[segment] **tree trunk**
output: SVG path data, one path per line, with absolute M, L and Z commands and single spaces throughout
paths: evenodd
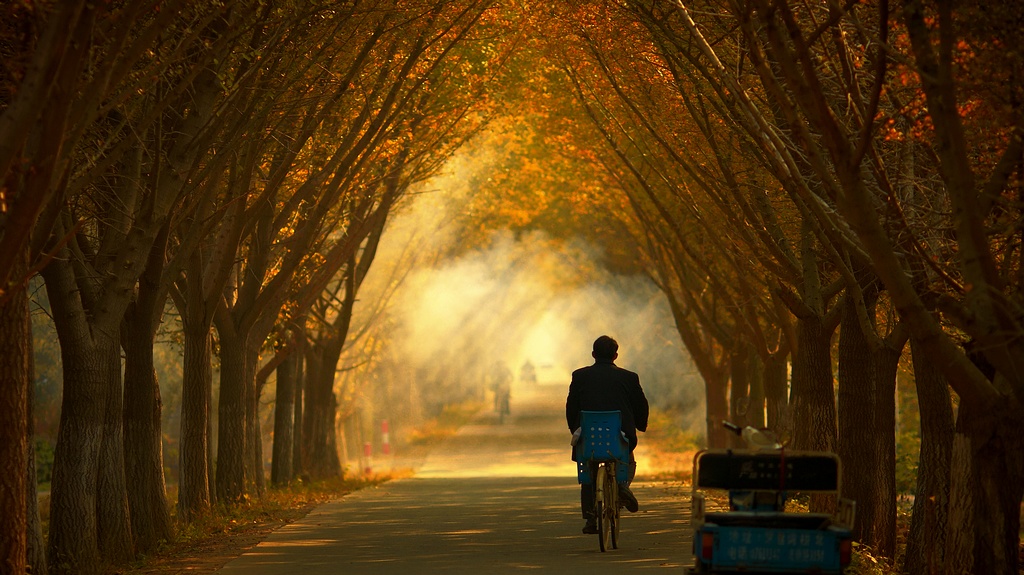
M 218 504 L 216 470 L 214 448 L 213 441 L 215 437 L 215 418 L 212 417 L 214 402 L 212 367 L 212 362 L 207 361 L 207 391 L 206 404 L 207 408 L 206 427 L 206 465 L 208 481 L 207 489 L 211 506 Z M 207 334 L 209 348 L 206 353 L 208 358 L 212 359 L 213 353 L 212 340 L 213 336 L 210 330 Z
M 709 448 L 724 448 L 728 446 L 729 439 L 728 434 L 721 422 L 728 417 L 729 410 L 728 405 L 728 380 L 726 375 L 723 371 L 710 378 L 708 373 L 703 374 L 706 397 L 706 419 L 708 443 Z
M 734 348 L 730 358 L 729 412 L 729 418 L 732 423 L 741 427 L 749 425 L 748 413 L 749 405 L 749 378 L 748 367 L 749 347 L 740 341 Z M 729 432 L 729 446 L 733 448 L 744 448 L 745 444 L 741 437 Z
M 43 536 L 41 519 L 39 511 L 37 487 L 38 483 L 34 445 L 34 420 L 32 416 L 35 402 L 34 385 L 30 384 L 27 388 L 27 403 L 28 425 L 27 433 L 28 443 L 27 478 L 27 547 L 27 565 L 32 575 L 48 575 L 49 570 L 46 561 L 46 542 Z M 26 337 L 31 358 L 32 341 L 31 319 L 25 323 L 28 330 Z M 35 375 L 33 361 L 29 363 L 28 382 L 35 382 Z
M 319 347 L 307 346 L 305 352 L 305 368 L 303 380 L 304 393 L 303 402 L 303 417 L 301 429 L 302 440 L 300 448 L 300 466 L 303 474 L 309 477 L 311 465 L 310 460 L 312 452 L 310 438 L 312 434 L 311 426 L 313 423 L 310 416 L 311 412 L 311 389 L 316 386 L 311 382 L 320 376 L 322 361 Z
M 179 486 L 178 505 L 179 515 L 185 522 L 191 522 L 208 512 L 211 504 L 208 460 L 209 446 L 208 426 L 210 409 L 209 400 L 212 383 L 211 361 L 212 357 L 212 336 L 209 324 L 190 319 L 183 314 L 184 346 L 183 377 L 180 426 L 179 465 Z
M 990 573 L 996 575 L 1017 575 L 1019 571 L 1020 515 L 1022 497 L 1024 493 L 1024 444 L 1020 431 L 1020 423 L 1024 418 L 1020 405 L 1009 398 L 995 415 L 994 429 L 972 429 L 971 437 L 973 450 L 972 469 L 977 489 L 975 511 L 974 573 Z
M 25 572 L 28 547 L 28 512 L 26 496 L 35 493 L 35 485 L 26 485 L 26 469 L 35 462 L 29 462 L 29 394 L 31 367 L 31 342 L 27 290 L 21 286 L 3 286 L 13 291 L 0 297 L 0 361 L 0 413 L 4 413 L 4 422 L 0 427 L 0 459 L 3 463 L 0 470 L 0 571 L 19 574 Z M 27 257 L 23 255 L 17 259 L 17 269 L 11 271 L 14 277 L 22 278 L 27 269 Z
M 89 574 L 98 572 L 99 554 L 97 535 L 97 491 L 98 461 L 103 432 L 108 386 L 103 377 L 107 355 L 101 353 L 88 341 L 89 329 L 69 263 L 56 259 L 42 271 L 60 342 L 64 381 L 60 420 L 52 470 L 49 537 L 47 559 L 51 572 L 61 574 Z M 116 342 L 106 338 L 108 348 L 116 348 Z
M 896 378 L 903 349 L 903 339 L 896 348 L 885 344 L 875 352 L 875 386 L 876 392 L 874 430 L 876 465 L 874 469 L 876 510 L 870 536 L 867 543 L 875 548 L 883 557 L 896 558 Z
M 764 386 L 767 411 L 767 427 L 776 433 L 781 440 L 790 436 L 791 430 L 788 413 L 789 409 L 787 397 L 788 369 L 787 361 L 788 353 L 784 352 L 777 352 L 770 355 L 764 366 Z
M 292 472 L 294 439 L 295 393 L 296 381 L 302 356 L 300 352 L 293 349 L 277 368 L 275 411 L 271 476 L 271 483 L 276 486 L 288 484 L 293 478 Z
M 218 439 L 216 476 L 217 496 L 220 501 L 227 503 L 233 503 L 241 501 L 247 493 L 247 482 L 252 479 L 247 475 L 250 465 L 246 463 L 248 444 L 246 438 L 247 427 L 248 387 L 246 381 L 252 377 L 247 372 L 245 337 L 226 337 L 221 330 L 220 347 L 220 394 L 218 410 Z
M 835 451 L 837 429 L 834 385 L 831 366 L 831 331 L 825 327 L 821 315 L 808 314 L 798 318 L 798 344 L 793 367 L 791 402 L 794 420 L 793 447 L 799 450 L 824 451 Z M 834 496 L 826 494 L 813 494 L 810 499 L 809 508 L 815 512 L 833 512 L 836 502 Z
M 944 571 L 945 575 L 959 575 L 972 572 L 975 523 L 975 487 L 971 471 L 971 442 L 965 431 L 967 406 L 961 405 L 958 411 L 956 424 L 951 447 L 949 476 L 950 486 L 945 555 Z
M 334 391 L 334 377 L 337 364 L 340 357 L 341 344 L 331 338 L 327 342 L 311 346 L 311 356 L 315 358 L 309 367 L 307 377 L 304 438 L 308 455 L 305 459 L 305 472 L 314 478 L 340 477 L 342 472 L 338 451 L 336 429 L 337 402 Z
M 305 445 L 303 432 L 305 423 L 303 408 L 304 400 L 305 376 L 303 368 L 303 363 L 300 358 L 296 369 L 294 393 L 294 415 L 292 427 L 293 432 L 292 457 L 292 477 L 302 477 L 305 472 L 303 461 L 303 450 Z
M 245 383 L 248 387 L 246 394 L 247 401 L 246 424 L 246 451 L 248 455 L 247 459 L 249 467 L 247 474 L 251 479 L 253 492 L 258 498 L 262 498 L 265 493 L 266 484 L 265 469 L 263 457 L 262 432 L 259 409 L 260 398 L 262 387 L 257 385 L 254 377 L 246 379 Z M 254 361 L 250 373 L 254 374 L 256 370 Z
M 124 424 L 124 458 L 132 532 L 139 552 L 148 552 L 162 540 L 169 540 L 173 533 L 167 500 L 163 469 L 160 391 L 155 372 L 153 359 L 154 327 L 146 318 L 151 317 L 151 310 L 136 309 L 125 323 L 126 336 L 123 342 L 125 357 Z
M 876 485 L 877 476 L 864 470 L 874 470 L 878 463 L 875 436 L 880 430 L 875 429 L 873 423 L 876 417 L 876 371 L 874 363 L 875 357 L 859 320 L 853 297 L 844 298 L 838 348 L 838 391 L 837 395 L 838 429 L 837 453 L 843 464 L 842 488 L 844 497 L 854 500 L 858 507 L 852 536 L 858 541 L 870 545 L 873 538 L 872 531 L 880 505 Z M 872 305 L 867 313 L 874 313 Z
M 148 552 L 162 540 L 169 540 L 173 533 L 165 486 L 161 418 L 161 395 L 154 367 L 153 349 L 155 337 L 166 300 L 166 291 L 161 290 L 160 281 L 165 259 L 168 228 L 164 228 L 153 243 L 145 269 L 139 279 L 136 296 L 124 315 L 122 346 L 125 355 L 124 376 L 124 461 L 132 532 L 138 552 Z
M 118 564 L 128 561 L 134 556 L 134 545 L 129 512 L 124 453 L 124 421 L 120 338 L 118 333 L 113 342 L 104 341 L 102 346 L 97 346 L 97 354 L 103 363 L 108 390 L 106 394 L 106 407 L 103 419 L 103 437 L 99 453 L 99 473 L 97 485 L 97 525 L 99 550 L 104 560 Z
M 836 443 L 836 413 L 831 362 L 831 333 L 825 326 L 822 318 L 814 313 L 797 319 L 798 331 L 798 347 L 794 357 L 791 398 L 794 417 L 794 448 L 798 449 L 822 451 L 834 451 Z
M 766 428 L 766 421 L 765 408 L 766 402 L 764 382 L 765 371 L 763 363 L 757 354 L 751 353 L 749 358 L 747 371 L 750 384 L 749 399 L 749 406 L 747 410 L 747 421 L 750 426 L 758 429 L 762 429 Z
M 1008 396 L 1004 403 L 987 410 L 968 404 L 960 404 L 953 443 L 948 532 L 945 553 L 945 573 L 950 574 L 967 572 L 1000 575 L 1018 575 L 1020 507 L 1024 486 L 1024 456 L 1019 428 L 1022 415 L 1019 405 Z
M 96 345 L 79 350 L 65 341 L 61 342 L 64 371 L 64 392 L 52 480 L 49 561 L 52 570 L 63 573 L 93 572 L 98 563 L 98 551 L 106 561 L 120 562 L 131 558 L 133 549 L 129 522 L 123 462 L 123 436 L 120 381 L 120 350 L 117 340 L 98 334 Z
M 926 354 L 912 337 L 911 348 L 920 417 L 920 451 L 917 475 L 917 484 L 903 572 L 910 574 L 935 574 L 940 572 L 945 562 L 950 490 L 951 452 L 954 434 L 953 410 L 948 384 L 942 371 L 937 364 L 927 359 Z

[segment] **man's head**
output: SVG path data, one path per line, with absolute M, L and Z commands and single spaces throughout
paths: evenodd
M 594 341 L 592 354 L 595 359 L 613 360 L 617 358 L 618 343 L 612 338 L 606 335 L 602 335 Z

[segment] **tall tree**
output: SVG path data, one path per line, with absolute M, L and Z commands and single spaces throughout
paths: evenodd
M 186 84 L 193 90 L 170 140 L 161 142 L 163 153 L 150 156 L 142 154 L 151 125 L 173 98 L 136 101 L 122 110 L 112 110 L 90 129 L 95 135 L 107 138 L 114 150 L 136 150 L 136 154 L 107 154 L 71 182 L 75 201 L 64 208 L 54 241 L 66 236 L 69 241 L 56 247 L 59 256 L 43 270 L 61 344 L 65 385 L 58 442 L 55 454 L 49 549 L 50 567 L 55 570 L 86 571 L 97 568 L 96 553 L 116 563 L 134 555 L 134 547 L 128 514 L 124 460 L 120 346 L 120 326 L 155 240 L 199 158 L 215 99 L 222 91 L 215 71 L 204 66 L 229 45 L 215 31 L 229 25 L 218 15 L 198 13 L 201 21 L 214 25 L 206 39 L 212 43 L 210 51 L 186 60 L 191 65 L 175 70 L 178 91 Z M 145 169 L 151 179 L 141 177 Z M 108 170 L 114 173 L 105 181 Z
M 31 369 L 30 330 L 27 290 L 22 289 L 12 293 L 0 302 L 0 324 L 8 326 L 0 331 L 0 348 L 5 350 L 0 359 L 0 411 L 6 414 L 4 426 L 0 426 L 0 457 L 5 467 L 14 468 L 12 472 L 0 475 L 0 514 L 3 518 L 0 527 L 0 564 L 5 572 L 20 573 L 27 571 L 28 549 L 28 518 L 27 493 L 35 498 L 35 485 L 25 484 L 29 475 L 26 471 L 35 461 L 29 462 L 29 385 Z M 21 273 L 26 273 L 28 265 L 27 257 L 17 263 Z
M 68 191 L 68 169 L 88 126 L 104 113 L 100 104 L 120 88 L 138 82 L 129 76 L 134 64 L 144 58 L 145 51 L 136 47 L 152 42 L 172 17 L 178 2 L 167 4 L 164 13 L 155 13 L 151 2 L 138 2 L 121 10 L 78 3 L 46 5 L 7 4 L 3 9 L 4 65 L 2 80 L 4 94 L 0 125 L 0 176 L 3 182 L 0 203 L 0 304 L 4 309 L 0 330 L 16 356 L 28 352 L 24 343 L 15 344 L 26 319 L 17 320 L 10 311 L 28 312 L 21 304 L 27 283 L 36 270 L 35 260 L 45 244 Z M 16 521 L 4 525 L 4 537 L 14 544 L 25 539 L 25 521 Z M 30 384 L 25 373 L 6 381 L 4 389 L 21 396 Z M 24 407 L 14 410 L 12 432 L 24 432 Z M 22 473 L 16 465 L 4 466 L 2 483 L 19 481 L 12 476 Z M 17 448 L 26 444 L 26 438 L 9 437 L 10 444 L 16 451 L 14 462 L 25 456 Z M 25 501 L 17 502 L 2 514 L 6 517 L 19 518 Z M 17 572 L 25 565 L 23 558 L 11 564 Z M 28 359 L 28 355 L 12 360 L 15 364 Z

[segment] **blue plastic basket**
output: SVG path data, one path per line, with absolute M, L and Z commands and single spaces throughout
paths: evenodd
M 592 482 L 589 462 L 616 460 L 616 480 L 621 483 L 628 481 L 629 475 L 629 445 L 621 430 L 621 411 L 581 411 L 580 425 L 582 430 L 576 449 L 576 457 L 578 472 L 578 479 L 581 484 Z

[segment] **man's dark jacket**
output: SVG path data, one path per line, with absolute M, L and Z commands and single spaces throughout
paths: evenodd
M 636 373 L 616 366 L 612 360 L 597 359 L 593 365 L 581 368 L 573 372 L 566 404 L 566 420 L 571 433 L 579 427 L 580 411 L 611 411 L 618 410 L 622 412 L 622 430 L 629 441 L 631 450 L 637 447 L 637 430 L 646 431 L 648 422 L 649 406 Z

